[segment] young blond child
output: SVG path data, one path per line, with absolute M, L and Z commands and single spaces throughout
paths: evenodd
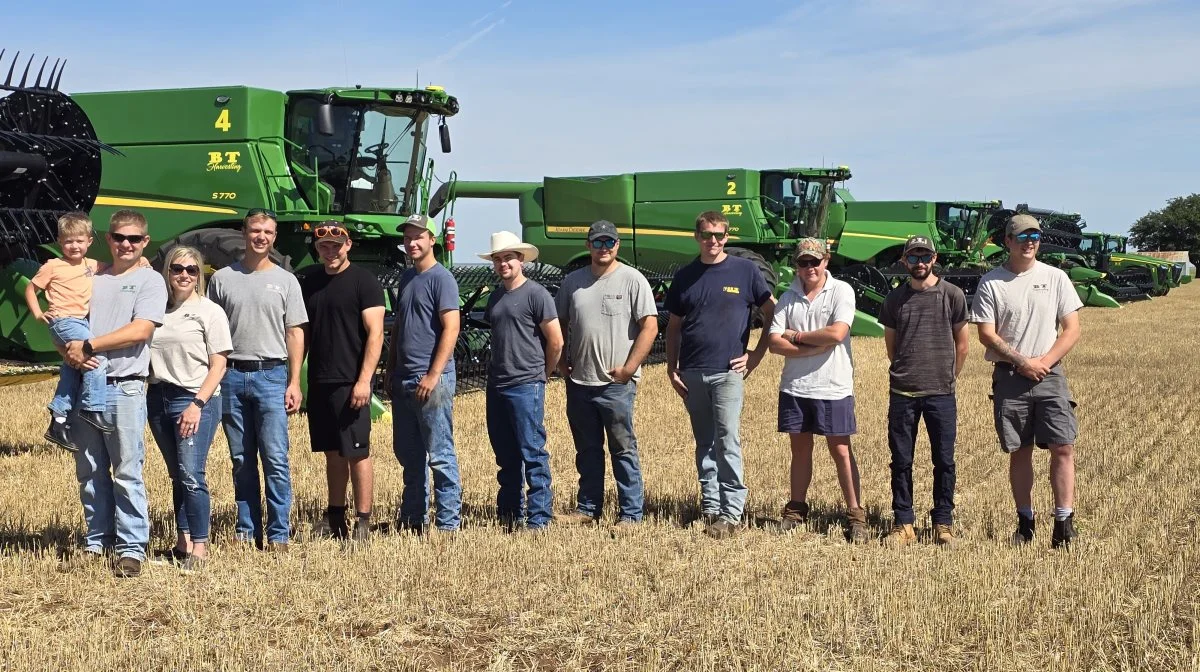
M 58 243 L 63 256 L 46 262 L 32 278 L 25 294 L 29 310 L 36 319 L 48 324 L 52 338 L 57 345 L 63 346 L 72 341 L 87 340 L 92 337 L 88 317 L 92 288 L 92 277 L 107 265 L 85 256 L 93 241 L 93 226 L 88 214 L 81 212 L 71 212 L 58 219 Z M 80 418 L 105 432 L 111 432 L 115 427 L 104 418 L 107 360 L 97 355 L 100 365 L 91 371 L 79 371 L 64 363 L 61 368 L 58 385 L 48 408 L 52 417 L 44 438 L 72 452 L 78 449 L 69 437 L 67 418 L 72 410 L 77 410 Z M 42 312 L 37 295 L 39 290 L 45 293 L 49 309 Z M 142 258 L 141 265 L 150 264 Z

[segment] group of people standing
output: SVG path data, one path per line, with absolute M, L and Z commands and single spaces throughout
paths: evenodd
M 312 450 L 325 455 L 329 507 L 313 529 L 315 535 L 362 541 L 369 537 L 374 484 L 370 445 L 370 396 L 384 341 L 384 293 L 373 272 L 350 262 L 350 233 L 338 222 L 322 222 L 311 231 L 321 266 L 300 278 L 270 261 L 278 224 L 272 211 L 253 208 L 244 219 L 245 256 L 205 281 L 203 256 L 196 248 L 172 247 L 160 276 L 141 257 L 150 239 L 145 216 L 128 209 L 113 214 L 106 238 L 114 262 L 105 268 L 86 258 L 92 223 L 80 212 L 59 221 L 64 257 L 34 279 L 29 295 L 45 290 L 51 309 L 34 314 L 50 324 L 65 364 L 46 438 L 74 452 L 85 518 L 84 557 L 113 556 L 114 575 L 138 576 L 150 541 L 141 434 L 148 420 L 172 481 L 177 543 L 155 556 L 193 572 L 207 560 L 211 506 L 204 468 L 218 425 L 224 427 L 233 466 L 237 540 L 282 552 L 288 549 L 292 500 L 287 419 L 306 399 Z M 602 518 L 606 440 L 618 497 L 617 529 L 640 523 L 645 495 L 632 414 L 642 365 L 659 331 L 654 293 L 644 275 L 620 262 L 620 234 L 612 222 L 598 221 L 587 230 L 589 264 L 567 275 L 556 297 L 523 272 L 539 251 L 510 232 L 493 233 L 487 259 L 500 279 L 485 308 L 492 338 L 486 393 L 486 426 L 497 464 L 496 516 L 511 530 L 542 532 L 552 523 L 595 524 Z M 847 508 L 847 536 L 858 543 L 869 538 L 851 437 L 856 431 L 849 330 L 855 315 L 853 288 L 829 275 L 826 241 L 804 238 L 794 253 L 795 280 L 778 302 L 755 264 L 724 251 L 730 224 L 719 212 L 702 212 L 696 221 L 697 259 L 677 272 L 667 296 L 667 374 L 691 419 L 705 533 L 721 539 L 739 531 L 747 497 L 739 432 L 744 380 L 770 351 L 786 358 L 779 390 L 778 427 L 791 441 L 790 499 L 782 509 L 785 530 L 807 525 L 814 435 L 825 435 Z M 888 544 L 914 542 L 911 471 L 918 419 L 926 418 L 934 460 L 934 541 L 952 542 L 956 410 L 954 384 L 967 355 L 966 321 L 976 322 L 994 372 L 995 423 L 1009 466 L 1019 521 L 1014 542 L 1033 540 L 1033 444 L 1051 449 L 1055 547 L 1072 539 L 1075 417 L 1061 362 L 1078 338 L 1078 299 L 1064 273 L 1035 261 L 1040 232 L 1036 218 L 1015 216 L 1004 235 L 1010 259 L 983 277 L 969 316 L 962 291 L 933 275 L 937 249 L 926 237 L 910 238 L 901 259 L 912 279 L 889 294 L 881 315 L 891 367 L 889 416 L 894 522 Z M 437 224 L 419 213 L 403 223 L 404 246 L 412 264 L 400 279 L 385 370 L 392 398 L 393 450 L 403 469 L 403 491 L 396 522 L 407 532 L 454 531 L 461 526 L 462 486 L 453 434 L 454 350 L 460 328 L 458 283 L 436 257 Z M 576 451 L 578 493 L 572 514 L 554 516 L 544 416 L 546 382 L 556 370 L 566 380 L 566 413 Z M 767 327 L 753 350 L 747 348 L 754 307 Z M 302 367 L 307 358 L 308 392 L 301 394 Z

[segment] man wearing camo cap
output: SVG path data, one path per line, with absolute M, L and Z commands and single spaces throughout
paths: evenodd
M 1034 482 L 1033 445 L 1050 451 L 1050 477 L 1055 503 L 1052 548 L 1067 547 L 1076 536 L 1073 520 L 1074 479 L 1074 446 L 1078 431 L 1074 405 L 1061 361 L 1080 339 L 1079 309 L 1083 306 L 1066 272 L 1036 260 L 1041 238 L 1040 221 L 1026 213 L 1012 216 L 1005 229 L 1004 242 L 1009 254 L 1007 262 L 984 275 L 973 301 L 970 320 L 978 325 L 979 341 L 986 347 L 985 360 L 994 363 L 992 390 L 995 423 L 1002 450 L 1010 455 L 1010 483 L 1018 515 L 1018 527 L 1011 540 L 1017 546 L 1033 541 L 1035 526 L 1032 493 Z
M 809 507 L 806 498 L 812 475 L 812 454 L 815 435 L 825 435 L 847 508 L 848 537 L 854 544 L 868 541 L 866 511 L 862 508 L 859 472 L 849 437 L 857 432 L 853 391 L 853 369 L 849 334 L 855 313 L 855 293 L 850 285 L 832 277 L 827 268 L 830 257 L 825 240 L 806 237 L 800 241 L 794 255 L 795 279 L 779 301 L 769 332 L 769 350 L 785 357 L 779 390 L 778 431 L 789 434 L 791 447 L 790 500 L 783 509 L 782 520 L 785 531 L 807 525 Z

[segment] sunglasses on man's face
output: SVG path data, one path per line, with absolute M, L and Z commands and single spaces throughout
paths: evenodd
M 811 268 L 818 267 L 823 260 L 810 257 L 803 257 L 795 260 L 795 265 L 800 268 Z
M 248 210 L 245 219 L 248 220 L 254 217 L 265 215 L 273 220 L 277 220 L 277 214 L 272 210 L 264 208 L 253 208 Z
M 721 240 L 725 239 L 727 235 L 727 231 L 700 231 L 698 234 L 701 239 L 706 241 L 711 240 Z
M 910 265 L 925 264 L 931 264 L 934 254 L 927 253 L 925 254 L 912 254 L 906 255 L 906 260 Z
M 174 275 L 185 273 L 194 277 L 198 276 L 200 270 L 197 265 L 188 265 L 174 264 L 175 263 L 169 265 L 170 272 Z
M 348 233 L 347 230 L 339 226 L 319 226 L 314 231 L 314 235 L 317 240 L 328 237 L 348 237 Z
M 122 234 L 110 232 L 109 235 L 115 243 L 129 242 L 134 245 L 139 244 L 148 238 L 148 235 L 144 234 Z
M 1018 234 L 1015 236 L 1016 240 L 1023 243 L 1028 242 L 1037 242 L 1041 240 L 1041 232 L 1027 232 Z
M 590 244 L 592 248 L 597 250 L 604 249 L 611 249 L 615 248 L 617 241 L 611 238 L 599 238 L 591 241 Z

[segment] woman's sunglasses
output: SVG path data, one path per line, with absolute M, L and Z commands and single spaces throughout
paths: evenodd
M 139 244 L 148 238 L 148 235 L 144 234 L 122 234 L 110 232 L 109 235 L 113 240 L 115 242 L 120 243 L 128 241 L 130 243 L 135 245 Z
M 172 274 L 177 275 L 185 272 L 189 275 L 194 277 L 198 276 L 200 270 L 197 265 L 192 265 L 170 264 L 169 269 Z

